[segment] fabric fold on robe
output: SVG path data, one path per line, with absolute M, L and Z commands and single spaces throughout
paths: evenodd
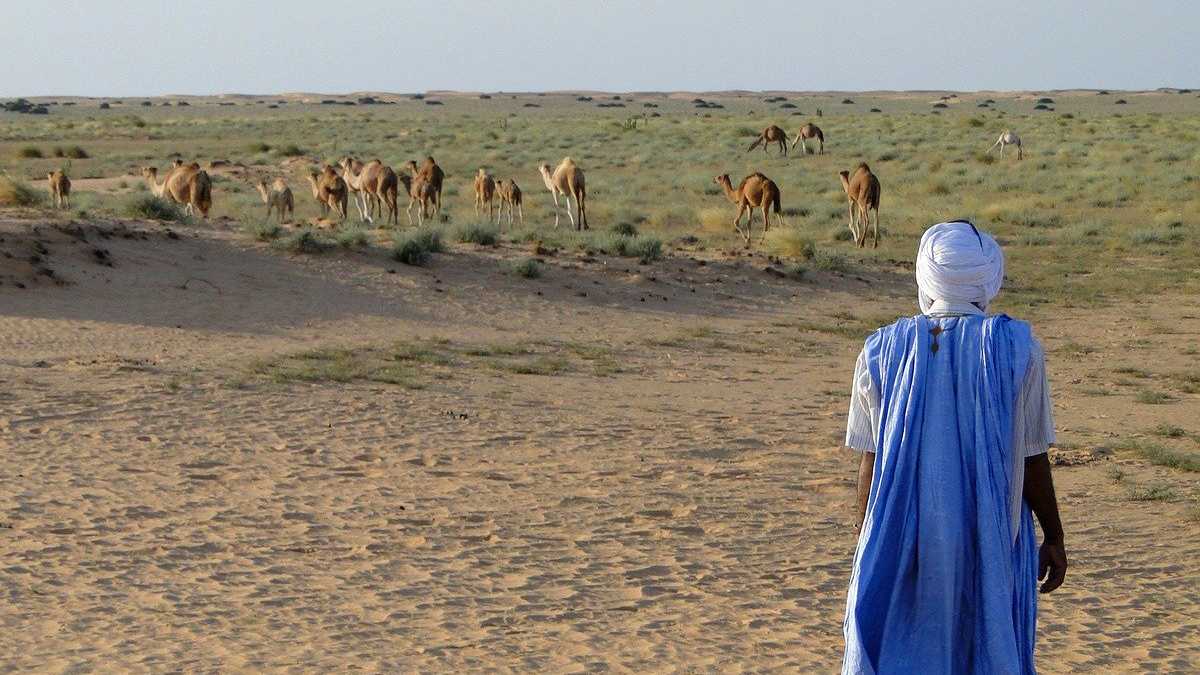
M 1023 502 L 1015 533 L 1010 513 L 1010 490 L 1016 489 L 1012 440 L 1013 408 L 1030 357 L 1031 331 L 1026 323 L 1002 316 L 923 317 L 904 318 L 868 337 L 865 348 L 872 377 L 880 390 L 881 408 L 873 483 L 855 557 L 844 624 L 846 646 L 843 674 L 941 673 L 1034 673 L 1037 551 L 1031 511 Z

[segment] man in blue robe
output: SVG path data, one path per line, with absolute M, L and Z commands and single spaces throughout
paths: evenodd
M 846 646 L 843 674 L 1036 673 L 1034 661 L 1038 578 L 1044 594 L 1061 585 L 1067 566 L 1062 530 L 1046 451 L 1055 438 L 1042 349 L 1025 322 L 985 312 L 1003 281 L 1003 254 L 994 239 L 964 220 L 935 225 L 922 236 L 916 267 L 921 314 L 880 329 L 868 338 L 856 366 L 846 445 L 862 453 L 859 471 L 859 510 L 861 529 L 851 578 L 844 628 Z M 1044 535 L 1038 548 L 1032 515 L 1036 515 Z

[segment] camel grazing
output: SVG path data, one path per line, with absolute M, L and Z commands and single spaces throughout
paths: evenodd
M 818 154 L 823 154 L 823 145 L 824 139 L 822 129 L 811 123 L 807 123 L 801 127 L 792 145 L 793 150 L 798 142 L 801 144 L 803 154 L 808 154 L 807 140 L 815 138 L 818 140 L 819 144 Z
M 1010 130 L 1005 129 L 1001 134 L 995 144 L 989 148 L 988 153 L 999 147 L 999 155 L 1003 158 L 1003 153 L 1006 146 L 1013 145 L 1017 148 L 1017 156 L 1018 160 L 1023 160 L 1023 155 L 1022 142 L 1019 136 Z
M 781 195 L 777 185 L 763 174 L 757 172 L 745 177 L 735 190 L 727 173 L 713 178 L 714 183 L 721 186 L 727 198 L 739 208 L 733 223 L 735 230 L 744 238 L 746 248 L 750 248 L 754 207 L 760 208 L 763 215 L 763 240 L 770 225 L 768 209 L 772 209 L 781 223 L 784 222 L 781 212 Z M 749 209 L 747 227 L 744 232 L 740 226 L 740 217 Z
M 203 218 L 207 218 L 212 202 L 211 190 L 212 184 L 209 176 L 196 162 L 186 166 L 180 162 L 167 172 L 160 184 L 157 179 L 158 171 L 156 167 L 143 167 L 142 174 L 155 197 L 184 205 L 186 215 L 193 215 L 198 210 Z
M 427 156 L 419 168 L 414 160 L 409 160 L 405 165 L 413 175 L 414 179 L 420 178 L 432 187 L 434 196 L 432 204 L 432 214 L 440 213 L 443 183 L 445 174 L 432 156 Z
M 777 144 L 783 157 L 787 155 L 787 134 L 779 127 L 774 125 L 770 125 L 763 130 L 756 139 L 749 147 L 747 152 L 752 151 L 761 144 L 766 154 L 769 144 Z
M 294 216 L 294 201 L 293 194 L 286 182 L 283 178 L 276 178 L 269 187 L 264 178 L 256 181 L 256 187 L 264 203 L 268 208 L 266 217 L 269 222 L 273 208 L 277 211 L 280 224 Z
M 314 170 L 310 171 L 308 178 L 315 199 L 321 205 L 322 217 L 327 217 L 330 210 L 336 212 L 341 220 L 345 220 L 347 213 L 348 198 L 349 190 L 344 180 L 331 165 L 325 164 L 321 171 Z
M 849 226 L 857 246 L 861 248 L 865 246 L 866 230 L 870 225 L 870 211 L 875 210 L 875 222 L 873 232 L 873 247 L 877 248 L 879 237 L 879 209 L 881 190 L 880 183 L 866 163 L 860 163 L 851 178 L 849 170 L 839 172 L 843 188 L 848 198 L 850 219 Z M 856 229 L 856 213 L 858 226 Z
M 486 208 L 488 222 L 492 222 L 492 211 L 495 195 L 496 197 L 496 182 L 493 176 L 487 173 L 485 169 L 480 168 L 474 180 L 475 206 L 475 213 L 478 216 L 481 207 Z M 498 222 L 499 216 L 499 211 L 498 208 L 496 217 Z
M 64 171 L 60 169 L 47 174 L 48 186 L 49 192 L 54 203 L 55 208 L 66 209 L 70 209 L 70 197 L 71 183 Z
M 551 191 L 555 205 L 555 228 L 559 225 L 559 208 L 558 195 L 563 194 L 566 200 L 566 211 L 573 227 L 578 230 L 588 229 L 586 214 L 586 189 L 584 172 L 578 167 L 570 157 L 565 157 L 552 173 L 549 165 L 544 163 L 537 167 L 547 188 Z M 571 196 L 575 196 L 578 219 L 574 218 L 571 213 Z
M 500 211 L 497 217 L 498 224 L 503 210 L 507 205 L 509 218 L 509 225 L 512 226 L 514 221 L 514 208 L 519 215 L 520 222 L 524 225 L 522 202 L 522 192 L 515 180 L 507 179 L 503 179 L 497 182 L 497 192 L 500 202 Z
M 419 205 L 418 216 L 418 224 L 423 225 L 425 218 L 431 216 L 433 205 L 436 199 L 436 191 L 432 183 L 419 175 L 399 174 L 397 179 L 404 187 L 404 191 L 409 197 L 409 204 L 406 210 L 409 225 L 412 225 L 411 209 L 415 205 Z

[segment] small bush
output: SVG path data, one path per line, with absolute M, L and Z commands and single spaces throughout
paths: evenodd
M 60 158 L 83 159 L 89 158 L 89 154 L 80 146 L 74 146 L 67 148 L 59 147 L 55 147 L 53 151 L 54 157 Z
M 304 155 L 305 151 L 296 145 L 292 144 L 282 146 L 275 151 L 279 156 L 286 157 L 296 157 Z
M 764 247 L 767 251 L 782 257 L 798 258 L 810 261 L 815 252 L 815 246 L 812 241 L 801 233 L 798 229 L 790 227 L 772 229 L 767 235 Z
M 350 227 L 340 230 L 335 236 L 335 240 L 338 245 L 346 249 L 358 248 L 366 246 L 369 242 L 369 238 L 367 233 L 364 229 L 356 227 Z
M 44 157 L 43 152 L 38 148 L 34 146 L 27 146 L 19 149 L 17 155 L 19 158 L 28 159 L 40 159 Z
M 637 228 L 633 223 L 627 222 L 619 222 L 611 227 L 610 231 L 616 234 L 632 237 L 638 236 L 638 232 Z
M 186 217 L 182 209 L 176 204 L 148 194 L 144 194 L 135 197 L 128 201 L 123 210 L 128 217 L 163 221 L 184 221 Z
M 296 254 L 320 254 L 331 248 L 332 244 L 319 238 L 311 229 L 303 229 L 281 239 L 275 241 L 274 245 L 278 248 Z
M 0 206 L 34 206 L 41 203 L 43 199 L 43 193 L 33 188 L 25 182 L 3 174 L 0 178 Z
M 271 241 L 276 239 L 281 235 L 282 231 L 281 227 L 277 224 L 269 222 L 255 222 L 243 224 L 243 231 L 258 241 Z
M 1151 390 L 1140 390 L 1135 397 L 1135 401 L 1139 403 L 1153 405 L 1164 404 L 1173 401 L 1173 397 L 1168 394 Z
M 513 263 L 510 269 L 513 274 L 528 279 L 534 279 L 542 277 L 542 263 L 534 258 L 528 258 L 516 263 Z
M 1133 243 L 1139 245 L 1167 245 L 1180 243 L 1184 238 L 1184 233 L 1174 229 L 1141 229 L 1131 232 L 1130 237 Z
M 632 257 L 637 257 L 641 263 L 647 263 L 662 258 L 662 241 L 655 237 L 643 236 L 637 236 L 632 238 L 633 240 L 628 250 L 628 255 Z
M 833 272 L 847 272 L 850 268 L 850 264 L 846 255 L 841 253 L 818 249 L 815 253 L 811 261 L 813 267 L 819 270 Z
M 491 224 L 483 223 L 472 223 L 462 225 L 456 228 L 453 233 L 454 238 L 459 242 L 468 243 L 472 243 L 484 246 L 494 246 L 498 243 L 499 237 L 499 228 Z
M 264 142 L 257 142 L 249 144 L 248 151 L 254 153 L 264 153 L 269 152 L 273 147 Z
M 430 228 L 419 228 L 395 235 L 392 253 L 392 257 L 399 262 L 410 265 L 423 265 L 427 263 L 433 254 L 441 252 L 445 250 L 440 231 Z

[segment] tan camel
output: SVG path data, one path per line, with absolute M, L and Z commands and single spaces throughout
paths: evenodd
M 312 170 L 308 177 L 314 197 L 321 206 L 322 217 L 327 217 L 331 208 L 343 221 L 347 216 L 347 210 L 349 190 L 344 180 L 331 165 L 325 164 L 321 171 Z
M 870 224 L 870 211 L 875 211 L 875 222 L 873 232 L 873 247 L 877 248 L 879 237 L 879 210 L 881 191 L 880 183 L 866 163 L 860 163 L 851 178 L 849 170 L 839 172 L 843 188 L 847 195 L 849 205 L 850 229 L 858 247 L 865 247 L 866 231 Z M 858 224 L 856 229 L 856 214 Z
M 350 157 L 345 157 L 337 163 L 341 170 L 341 176 L 346 185 L 349 194 L 349 198 L 353 200 L 360 214 L 360 220 L 364 222 L 371 222 L 371 217 L 368 208 L 368 196 L 362 185 L 362 176 L 365 166 L 362 162 Z
M 507 207 L 508 211 L 510 228 L 513 224 L 514 220 L 514 209 L 519 215 L 520 222 L 524 225 L 522 202 L 522 191 L 515 181 L 510 179 L 503 179 L 497 182 L 497 192 L 500 202 L 500 213 L 498 213 L 497 222 L 500 223 L 500 217 L 504 208 Z
M 586 214 L 586 189 L 584 172 L 578 167 L 570 157 L 565 157 L 552 174 L 549 165 L 544 163 L 538 167 L 539 171 L 547 188 L 551 191 L 555 205 L 555 228 L 559 225 L 559 208 L 558 195 L 563 194 L 566 200 L 566 212 L 573 226 L 578 230 L 588 229 Z M 571 196 L 575 197 L 578 220 L 571 215 Z
M 71 183 L 64 171 L 60 169 L 47 174 L 48 188 L 53 201 L 55 208 L 66 209 L 70 209 L 70 197 Z
M 432 214 L 440 213 L 442 202 L 442 191 L 445 175 L 432 156 L 427 156 L 419 168 L 415 161 L 410 160 L 405 165 L 412 173 L 414 178 L 419 178 L 431 186 L 434 194 L 432 205 Z
M 419 205 L 418 216 L 418 224 L 423 225 L 425 218 L 431 216 L 433 205 L 436 199 L 436 191 L 432 183 L 418 175 L 399 174 L 398 178 L 410 200 L 406 212 L 409 224 L 412 225 L 411 208 L 415 205 Z
M 183 205 L 186 213 L 193 216 L 197 210 L 206 219 L 212 204 L 211 188 L 212 184 L 209 175 L 199 167 L 197 163 L 186 165 L 179 163 L 167 172 L 160 184 L 157 179 L 158 173 L 157 167 L 145 167 L 141 172 L 152 192 L 157 197 Z
M 273 208 L 277 211 L 280 224 L 294 216 L 294 201 L 293 194 L 286 182 L 283 178 L 276 178 L 269 187 L 264 179 L 259 179 L 255 185 L 264 203 L 268 208 L 266 217 L 269 221 Z
M 750 152 L 761 144 L 766 154 L 769 144 L 777 144 L 783 157 L 787 155 L 787 134 L 779 127 L 774 125 L 770 125 L 763 130 L 755 141 L 750 146 L 746 152 Z
M 478 217 L 481 206 L 486 209 L 488 222 L 492 222 L 492 211 L 496 193 L 496 182 L 493 176 L 487 173 L 485 169 L 480 168 L 474 180 L 475 206 L 475 212 Z M 496 218 L 498 223 L 499 215 L 499 211 L 497 210 Z
M 342 176 L 348 188 L 355 196 L 355 202 L 364 221 L 373 223 L 372 213 L 378 214 L 382 208 L 386 208 L 389 223 L 398 224 L 398 205 L 397 201 L 398 179 L 394 170 L 382 163 L 378 158 L 364 164 L 351 157 L 347 157 L 338 162 L 342 169 Z
M 758 172 L 745 177 L 735 190 L 727 173 L 713 178 L 714 183 L 721 186 L 727 198 L 739 208 L 733 223 L 736 231 L 743 237 L 746 247 L 750 247 L 754 207 L 760 208 L 763 215 L 763 240 L 770 225 L 768 209 L 772 209 L 782 224 L 784 222 L 781 212 L 781 195 L 778 187 L 771 179 Z M 740 217 L 749 210 L 746 230 L 740 228 Z
M 792 144 L 793 150 L 798 142 L 801 144 L 803 154 L 808 154 L 807 140 L 815 138 L 818 140 L 819 144 L 818 154 L 823 154 L 823 145 L 824 139 L 822 129 L 811 123 L 806 123 L 800 130 Z
M 1017 156 L 1018 160 L 1023 160 L 1023 155 L 1022 142 L 1019 136 L 1010 130 L 1005 129 L 1001 134 L 995 144 L 989 148 L 988 153 L 999 147 L 999 155 L 1003 158 L 1003 153 L 1006 146 L 1013 145 L 1017 148 Z

